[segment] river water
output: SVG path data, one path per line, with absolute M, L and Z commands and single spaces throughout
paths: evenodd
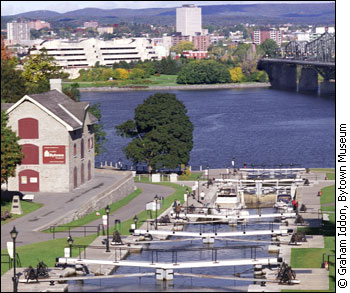
M 335 99 L 330 97 L 322 97 L 266 88 L 248 89 L 196 90 L 185 90 L 169 91 L 185 104 L 190 118 L 194 126 L 194 145 L 189 163 L 193 169 L 208 165 L 212 168 L 225 168 L 231 165 L 231 158 L 235 157 L 236 167 L 242 167 L 244 162 L 248 164 L 271 166 L 285 165 L 293 163 L 302 167 L 335 167 Z M 96 157 L 96 165 L 104 161 L 116 163 L 121 157 L 124 164 L 129 164 L 121 150 L 130 141 L 116 135 L 115 126 L 134 118 L 134 108 L 155 92 L 149 91 L 129 91 L 127 92 L 82 92 L 82 101 L 88 101 L 93 104 L 101 102 L 102 119 L 108 140 L 105 144 L 106 152 Z
M 141 277 L 143 278 L 133 277 L 125 278 L 84 281 L 84 283 L 69 282 L 69 292 L 134 292 L 158 292 L 167 291 L 198 292 L 207 291 L 238 292 L 247 291 L 249 284 L 253 283 L 252 281 L 230 280 L 222 280 L 206 278 L 199 278 L 179 276 L 175 275 L 173 281 L 162 282 L 156 280 L 155 276 Z M 259 258 L 270 257 L 276 257 L 276 254 L 268 253 L 268 242 L 272 237 L 265 235 L 263 236 L 235 237 L 231 237 L 231 240 L 215 240 L 215 244 L 209 245 L 203 244 L 201 239 L 183 242 L 149 244 L 147 249 L 166 249 L 170 251 L 166 252 L 153 253 L 154 263 L 157 258 L 159 262 L 173 262 L 172 249 L 180 250 L 177 254 L 177 262 L 200 261 L 211 261 L 215 259 L 211 247 L 222 248 L 217 253 L 217 260 L 239 259 L 255 257 Z M 253 266 L 249 265 L 233 266 L 210 268 L 199 268 L 174 270 L 175 273 L 187 273 L 211 275 L 233 276 L 233 274 L 240 274 L 240 278 L 253 278 Z M 280 224 L 274 223 L 272 227 L 272 220 L 269 221 L 265 220 L 249 221 L 245 226 L 241 225 L 233 227 L 226 224 L 221 224 L 215 225 L 216 231 L 219 232 L 250 230 L 265 230 L 273 228 L 278 229 Z M 128 256 L 126 260 L 145 261 L 152 262 L 152 251 L 146 249 L 138 254 L 133 253 Z M 130 267 L 119 267 L 115 274 L 150 273 L 156 271 L 153 269 Z M 184 227 L 184 231 L 192 231 L 213 232 L 213 225 L 209 224 L 200 225 L 198 224 L 190 224 Z M 275 211 L 272 208 L 260 209 L 259 213 L 270 213 Z M 254 209 L 250 209 L 250 214 L 256 214 L 259 210 Z M 178 239 L 182 237 L 172 237 L 169 239 Z M 199 247 L 202 250 L 192 251 Z M 259 246 L 255 249 L 249 246 Z M 282 230 L 287 228 L 281 226 Z M 187 252 L 186 249 L 193 249 Z

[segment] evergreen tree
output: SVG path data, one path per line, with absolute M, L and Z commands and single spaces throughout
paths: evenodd
M 120 125 L 116 126 L 117 134 L 127 138 L 132 138 L 132 140 L 123 150 L 127 158 L 136 163 L 145 162 L 148 166 L 150 171 L 162 167 L 171 168 L 175 168 L 182 164 L 187 164 L 190 159 L 190 152 L 193 147 L 193 125 L 187 115 L 187 111 L 183 103 L 176 99 L 175 94 L 163 93 L 157 93 L 145 100 L 143 104 L 139 105 L 135 110 L 134 120 L 128 120 Z

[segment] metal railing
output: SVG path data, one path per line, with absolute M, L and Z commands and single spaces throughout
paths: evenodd
M 66 225 L 50 226 L 49 232 L 53 234 L 53 239 L 55 239 L 55 234 L 58 233 L 68 233 L 68 236 L 72 235 L 70 234 L 73 233 L 84 233 L 84 237 L 86 237 L 88 232 L 90 234 L 95 233 L 99 236 L 101 231 L 102 231 L 102 235 L 105 235 L 104 225 L 100 224 L 96 226 L 82 226 Z M 64 231 L 60 231 L 58 230 L 62 228 L 64 228 Z M 82 228 L 82 230 L 77 230 L 75 229 L 80 229 L 78 228 Z M 90 230 L 88 229 L 93 228 Z
M 13 264 L 13 258 L 12 260 L 9 254 L 1 254 L 1 264 L 8 264 L 9 266 L 9 271 L 12 268 Z M 16 267 L 20 267 L 22 266 L 21 263 L 20 258 L 17 252 L 16 254 Z M 7 261 L 3 261 L 3 257 L 8 259 L 5 260 Z

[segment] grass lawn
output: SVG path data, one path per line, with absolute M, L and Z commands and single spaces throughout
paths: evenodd
M 320 201 L 321 205 L 325 204 L 334 203 L 335 201 L 335 185 L 331 185 L 333 186 L 329 186 L 322 189 L 322 194 L 320 198 Z
M 39 261 L 44 261 L 44 263 L 50 267 L 54 266 L 56 261 L 56 257 L 60 257 L 64 256 L 64 247 L 67 247 L 67 238 L 61 238 L 59 239 L 51 240 L 32 244 L 16 247 L 16 252 L 18 253 L 21 263 L 21 267 L 27 267 L 30 265 L 36 267 Z M 98 236 L 94 235 L 90 235 L 86 237 L 74 237 L 74 245 L 89 245 Z M 7 272 L 9 268 L 7 264 L 1 264 L 1 275 Z M 72 253 L 73 257 L 78 256 L 78 249 L 74 250 L 73 248 Z M 7 249 L 1 250 L 1 254 L 7 254 Z M 2 261 L 8 259 L 2 256 Z
M 82 226 L 87 224 L 100 218 L 102 218 L 102 215 L 105 214 L 105 208 L 103 208 L 99 210 L 99 211 L 95 211 L 89 214 L 84 217 L 66 224 L 62 225 L 63 226 Z M 133 192 L 119 201 L 115 202 L 110 205 L 110 213 L 112 213 L 117 210 L 124 206 L 139 195 L 141 194 L 142 190 L 138 188 L 138 189 Z M 56 227 L 55 230 L 57 232 L 62 231 L 66 231 L 69 229 L 66 227 Z M 50 232 L 49 228 L 48 229 L 42 232 Z M 96 212 L 99 212 L 100 216 L 96 216 Z
M 313 172 L 325 172 L 327 177 L 328 177 L 329 180 L 335 180 L 335 169 L 333 168 L 311 168 L 310 171 Z
M 22 212 L 24 212 L 20 215 L 12 214 L 12 217 L 8 219 L 5 221 L 1 221 L 1 225 L 5 224 L 17 218 L 19 218 L 23 216 L 36 210 L 42 206 L 43 206 L 43 204 L 34 202 L 29 202 L 21 200 L 20 202 L 21 204 Z M 11 202 L 5 201 L 1 201 L 1 212 L 3 212 L 6 210 L 10 212 L 11 211 L 12 201 Z
M 149 80 L 151 80 L 153 86 L 173 86 L 180 85 L 176 83 L 177 75 L 162 75 L 156 76 L 154 75 L 150 77 Z

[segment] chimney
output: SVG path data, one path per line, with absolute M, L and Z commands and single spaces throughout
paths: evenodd
M 55 89 L 62 93 L 62 80 L 60 79 L 50 79 L 50 90 L 55 90 Z

